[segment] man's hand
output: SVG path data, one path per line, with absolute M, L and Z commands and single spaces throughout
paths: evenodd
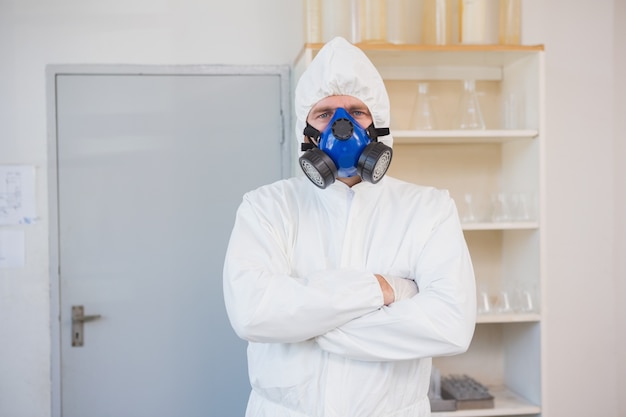
M 397 301 L 410 298 L 417 294 L 419 290 L 414 280 L 392 276 L 383 277 L 381 274 L 375 274 L 381 287 L 383 293 L 385 306 Z M 392 294 L 388 294 L 389 291 Z
M 395 301 L 395 296 L 393 288 L 391 286 L 383 276 L 379 274 L 375 274 L 381 288 L 383 294 L 384 300 L 384 305 L 389 305 Z

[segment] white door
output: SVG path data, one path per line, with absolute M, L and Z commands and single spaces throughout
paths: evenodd
M 53 414 L 68 417 L 176 417 L 243 416 L 249 390 L 244 342 L 238 339 L 228 323 L 222 296 L 222 270 L 224 254 L 237 207 L 244 192 L 287 175 L 285 132 L 285 72 L 229 73 L 223 69 L 214 74 L 96 74 L 56 73 L 52 78 L 56 94 L 55 117 L 56 139 L 51 141 L 54 172 L 51 201 L 54 226 L 53 263 L 58 262 L 58 303 L 59 323 L 53 327 L 53 337 L 58 337 L 58 360 Z M 92 321 L 72 321 L 72 307 L 81 306 Z

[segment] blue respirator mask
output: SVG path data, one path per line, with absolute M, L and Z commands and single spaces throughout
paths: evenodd
M 302 143 L 301 150 L 305 152 L 299 159 L 300 165 L 307 177 L 317 186 L 324 189 L 334 182 L 337 177 L 352 177 L 358 175 L 364 180 L 375 184 L 380 181 L 385 174 L 390 164 L 392 156 L 392 148 L 378 141 L 379 136 L 389 135 L 389 128 L 375 128 L 373 124 L 366 128 L 362 128 L 354 118 L 343 108 L 337 108 L 332 118 L 322 133 L 307 123 L 303 134 L 310 138 L 312 143 Z

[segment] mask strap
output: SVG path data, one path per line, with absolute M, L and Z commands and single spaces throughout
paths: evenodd
M 378 137 L 382 136 L 386 136 L 390 134 L 390 129 L 388 128 L 377 128 L 375 129 Z
M 314 143 L 317 143 L 321 135 L 320 131 L 316 129 L 308 123 L 307 122 L 306 126 L 303 131 L 304 135 L 308 137 L 314 141 Z
M 301 143 L 301 151 L 306 151 L 318 147 L 319 139 L 321 135 L 320 131 L 316 129 L 307 122 L 303 132 L 305 136 L 309 137 L 312 143 Z M 390 128 L 375 128 L 373 122 L 366 130 L 368 134 L 372 141 L 377 141 L 377 138 L 381 136 L 386 136 L 390 134 Z
M 372 141 L 377 141 L 377 138 L 381 136 L 386 136 L 390 134 L 390 129 L 388 128 L 375 128 L 373 123 L 366 129 Z
M 321 135 L 320 131 L 316 129 L 308 123 L 307 123 L 305 127 L 303 132 L 305 136 L 306 136 L 310 139 L 312 143 L 301 143 L 301 151 L 305 151 L 311 149 L 316 148 L 319 142 L 319 139 Z

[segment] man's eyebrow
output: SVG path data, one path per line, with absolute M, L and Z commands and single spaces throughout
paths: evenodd
M 345 110 L 347 110 L 350 112 L 357 110 L 369 114 L 369 110 L 367 106 L 366 105 L 358 104 L 356 104 L 351 106 Z
M 341 106 L 322 106 L 317 108 L 313 108 L 310 113 L 319 113 L 332 112 L 337 111 L 335 110 Z M 353 104 L 346 108 L 347 111 L 351 112 L 356 110 L 364 112 L 369 113 L 369 109 L 366 105 L 358 104 Z
M 319 106 L 321 107 L 313 108 L 311 112 L 312 113 L 317 113 L 334 112 L 335 110 L 335 108 L 331 106 Z

